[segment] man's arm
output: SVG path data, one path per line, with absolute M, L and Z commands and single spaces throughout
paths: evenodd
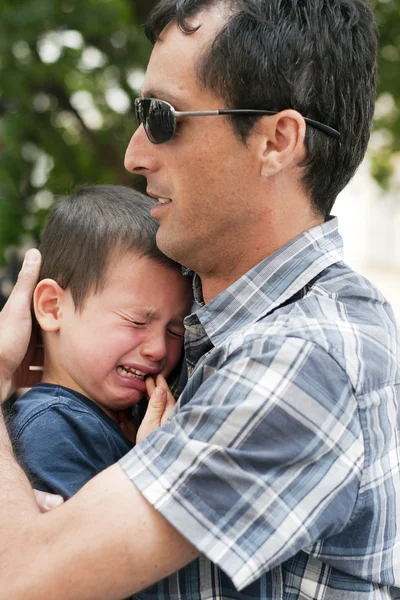
M 1 485 L 0 520 L 2 527 L 0 542 L 0 588 L 5 598 L 32 600 L 41 600 L 45 597 L 63 599 L 85 600 L 112 599 L 118 600 L 137 592 L 174 572 L 198 556 L 198 551 L 173 528 L 144 498 L 136 489 L 118 465 L 114 465 L 94 478 L 75 496 L 58 509 L 46 514 L 40 514 L 28 485 L 21 475 L 13 480 L 14 487 L 11 492 L 9 486 Z

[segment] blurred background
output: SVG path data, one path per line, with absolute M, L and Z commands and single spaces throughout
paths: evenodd
M 132 113 L 133 100 L 140 89 L 151 48 L 143 33 L 143 24 L 155 0 L 2 0 L 0 12 L 0 307 L 9 293 L 16 276 L 24 249 L 38 243 L 40 230 L 54 199 L 82 183 L 117 183 L 138 186 L 142 183 L 123 169 L 124 151 L 136 125 Z M 400 0 L 377 0 L 375 6 L 380 38 L 379 68 L 380 74 L 374 129 L 367 158 L 354 179 L 340 196 L 333 212 L 339 216 L 346 249 L 345 260 L 378 285 L 393 305 L 400 324 L 400 172 Z

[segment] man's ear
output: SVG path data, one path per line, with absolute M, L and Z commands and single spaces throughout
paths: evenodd
M 58 283 L 51 279 L 43 279 L 36 286 L 33 299 L 35 315 L 42 330 L 46 332 L 55 332 L 60 329 L 62 313 L 62 301 L 65 293 Z
M 301 114 L 296 111 L 291 109 L 280 111 L 277 115 L 263 117 L 255 126 L 259 139 L 259 145 L 258 149 L 261 168 L 261 175 L 264 177 L 270 177 L 291 166 L 298 166 L 306 156 L 305 138 L 306 130 L 306 125 L 304 119 Z

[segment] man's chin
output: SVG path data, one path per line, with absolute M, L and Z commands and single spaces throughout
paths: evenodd
M 157 246 L 162 253 L 175 262 L 186 266 L 186 262 L 188 254 L 187 252 L 185 253 L 183 246 L 179 242 L 179 241 L 173 238 L 172 234 L 167 232 L 165 227 L 160 226 L 157 232 L 156 239 Z

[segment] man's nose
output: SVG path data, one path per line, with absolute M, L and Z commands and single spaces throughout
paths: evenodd
M 143 125 L 140 125 L 135 131 L 132 136 L 125 153 L 124 166 L 130 172 L 140 174 L 145 176 L 149 173 L 154 172 L 157 168 L 158 161 L 156 154 L 156 147 L 147 138 Z

